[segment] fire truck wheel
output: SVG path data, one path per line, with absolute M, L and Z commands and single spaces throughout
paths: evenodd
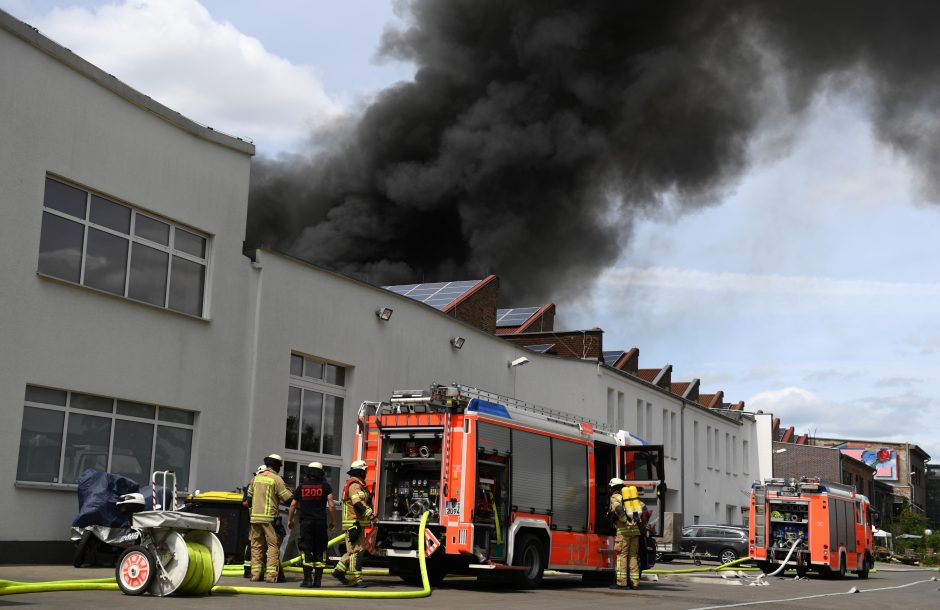
M 860 579 L 865 580 L 868 576 L 868 568 L 871 564 L 871 555 L 868 554 L 868 551 L 865 551 L 865 557 L 862 561 L 862 567 L 856 573 Z
M 833 573 L 834 578 L 840 579 L 845 577 L 846 573 L 846 558 L 844 554 L 840 554 L 840 563 L 838 571 Z
M 535 534 L 527 533 L 519 536 L 516 543 L 513 560 L 513 565 L 527 569 L 513 571 L 513 582 L 516 588 L 523 589 L 532 589 L 538 587 L 542 579 L 545 567 L 545 554 L 544 546 L 539 538 Z
M 808 570 L 808 566 L 804 565 L 798 565 L 796 568 L 796 572 L 798 576 L 798 577 L 803 578 L 807 576 Z

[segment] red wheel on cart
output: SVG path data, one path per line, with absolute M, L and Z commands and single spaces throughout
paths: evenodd
M 152 553 L 142 546 L 132 546 L 123 553 L 116 567 L 116 580 L 122 592 L 128 595 L 139 595 L 145 592 L 150 586 L 155 576 L 156 566 Z

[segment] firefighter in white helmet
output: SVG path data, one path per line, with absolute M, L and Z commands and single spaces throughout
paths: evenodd
M 616 583 L 610 587 L 614 589 L 634 589 L 638 587 L 639 573 L 638 560 L 639 525 L 633 514 L 629 514 L 624 505 L 624 499 L 622 493 L 624 482 L 621 478 L 614 477 L 609 482 L 610 492 L 609 515 L 611 522 L 616 528 L 615 544 L 616 562 Z
M 311 461 L 307 468 L 306 480 L 293 491 L 294 497 L 289 509 L 288 528 L 293 530 L 295 522 L 295 512 L 299 513 L 300 531 L 300 540 L 298 545 L 302 553 L 304 579 L 300 586 L 304 588 L 317 588 L 321 586 L 322 576 L 325 566 L 325 552 L 328 540 L 328 531 L 334 528 L 334 508 L 333 491 L 329 482 L 325 480 L 323 464 Z
M 367 586 L 361 580 L 361 571 L 365 544 L 363 528 L 372 526 L 374 519 L 371 496 L 367 490 L 365 479 L 368 464 L 362 460 L 354 461 L 347 473 L 349 476 L 342 492 L 342 524 L 345 535 L 346 552 L 332 572 L 333 576 L 345 584 L 361 588 Z
M 251 580 L 262 581 L 262 565 L 266 566 L 263 577 L 266 582 L 277 582 L 279 569 L 279 551 L 280 541 L 274 525 L 275 520 L 279 518 L 279 504 L 291 500 L 293 496 L 278 473 L 283 461 L 280 455 L 272 454 L 264 458 L 265 470 L 254 477 L 251 482 L 247 493 L 250 510 Z

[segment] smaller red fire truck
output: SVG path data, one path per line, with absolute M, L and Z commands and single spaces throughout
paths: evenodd
M 871 510 L 868 498 L 856 492 L 852 486 L 823 482 L 816 478 L 804 477 L 798 480 L 777 478 L 754 484 L 752 488 L 749 524 L 749 556 L 767 574 L 778 569 L 782 563 L 794 567 L 800 576 L 804 576 L 810 569 L 826 576 L 842 577 L 850 570 L 864 580 L 873 566 Z
M 505 570 L 519 588 L 538 587 L 545 569 L 581 573 L 586 580 L 614 582 L 614 530 L 607 517 L 610 478 L 619 477 L 636 487 L 645 507 L 646 566 L 653 565 L 656 547 L 650 536 L 662 536 L 665 491 L 662 446 L 651 446 L 628 432 L 605 430 L 601 424 L 558 410 L 540 407 L 464 385 L 433 385 L 429 391 L 396 392 L 389 403 L 364 402 L 360 409 L 354 458 L 368 462 L 367 484 L 373 491 L 373 505 L 379 524 L 366 534 L 372 556 L 385 560 L 391 572 L 408 581 L 417 579 L 418 524 L 422 513 L 430 512 L 426 533 L 429 578 L 436 583 L 447 574 L 486 574 Z

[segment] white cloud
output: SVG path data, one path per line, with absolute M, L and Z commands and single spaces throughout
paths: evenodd
M 670 267 L 638 267 L 625 266 L 609 269 L 600 279 L 600 286 L 610 289 L 632 289 L 640 287 L 662 289 L 691 290 L 713 292 L 769 295 L 775 298 L 784 296 L 835 297 L 885 297 L 889 298 L 914 297 L 940 299 L 940 284 L 903 282 L 889 282 L 865 280 L 847 280 L 808 276 L 787 276 L 775 274 L 753 274 L 722 272 L 718 273 Z
M 862 397 L 843 401 L 826 398 L 800 387 L 788 387 L 781 389 L 762 392 L 746 400 L 748 410 L 771 412 L 781 419 L 782 428 L 794 426 L 797 434 L 809 433 L 813 436 L 898 442 L 910 442 L 919 445 L 929 451 L 940 451 L 940 447 L 936 440 L 940 435 L 940 425 L 937 421 L 935 400 L 910 392 L 893 395 Z M 940 453 L 932 454 L 940 459 Z
M 90 9 L 80 8 L 57 9 L 35 19 L 35 25 L 46 35 L 134 88 L 194 120 L 230 134 L 254 140 L 261 152 L 273 153 L 291 148 L 307 136 L 308 132 L 341 112 L 340 106 L 328 97 L 313 68 L 294 64 L 267 51 L 257 39 L 244 35 L 229 23 L 218 23 L 197 0 L 126 0 L 120 4 Z

